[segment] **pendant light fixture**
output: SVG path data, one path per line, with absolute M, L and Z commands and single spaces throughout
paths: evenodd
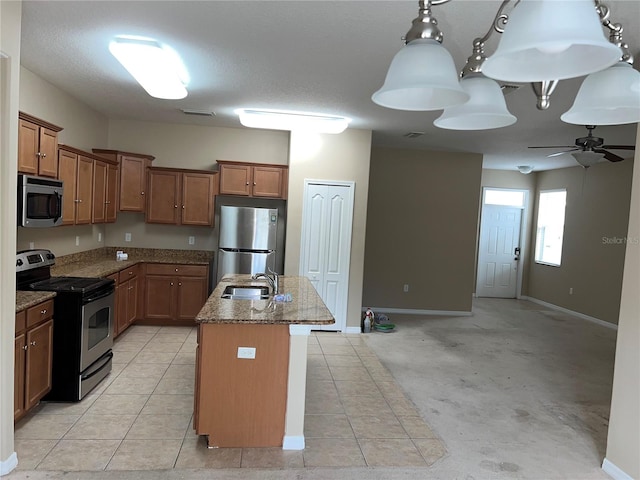
M 587 75 L 611 66 L 619 60 L 621 53 L 619 48 L 607 41 L 604 35 L 600 19 L 593 0 L 521 0 L 511 12 L 496 52 L 488 58 L 483 67 L 483 71 L 486 76 L 499 80 L 517 82 L 536 82 L 565 79 Z
M 572 107 L 568 111 L 561 115 L 561 119 L 567 123 L 583 125 L 616 125 L 640 122 L 640 73 L 632 67 L 634 60 L 627 45 L 622 40 L 623 27 L 619 24 L 613 24 L 608 21 L 608 9 L 601 14 L 605 17 L 603 23 L 611 30 L 610 41 L 621 49 L 622 53 L 620 61 L 607 69 L 591 74 L 585 78 L 579 90 Z M 601 4 L 600 9 L 606 9 Z
M 592 151 L 579 151 L 571 153 L 575 160 L 586 169 L 594 165 L 602 159 L 605 155 L 604 153 L 600 153 Z
M 439 110 L 447 107 L 464 103 L 470 97 L 459 84 L 454 62 L 450 54 L 442 45 L 443 33 L 437 28 L 437 21 L 432 15 L 430 6 L 445 2 L 439 0 L 419 0 L 419 16 L 413 20 L 412 25 L 405 38 L 405 46 L 394 56 L 382 87 L 371 96 L 374 103 L 388 108 L 411 111 L 424 111 Z

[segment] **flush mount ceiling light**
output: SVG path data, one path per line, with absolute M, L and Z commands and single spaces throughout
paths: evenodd
M 136 37 L 129 37 L 121 36 L 114 39 L 109 45 L 109 50 L 150 96 L 163 99 L 180 99 L 187 96 L 185 85 L 188 81 L 188 76 L 184 67 L 177 54 L 171 49 L 151 39 Z
M 594 165 L 602 159 L 605 155 L 604 153 L 600 153 L 592 151 L 579 151 L 571 153 L 571 154 L 579 164 L 586 168 Z
M 517 166 L 518 171 L 523 174 L 529 174 L 533 171 L 533 167 L 529 165 L 519 165 L 521 166 Z
M 437 27 L 437 20 L 431 15 L 431 5 L 443 3 L 449 0 L 419 0 L 419 16 L 413 20 L 412 26 L 405 36 L 405 45 L 394 57 L 387 73 L 383 86 L 371 96 L 374 103 L 388 108 L 412 111 L 424 111 L 437 110 L 463 103 L 469 99 L 469 95 L 459 85 L 454 62 L 448 51 L 442 46 L 443 34 Z
M 345 117 L 312 113 L 280 110 L 244 108 L 235 110 L 235 112 L 239 117 L 240 123 L 246 127 L 268 129 L 295 131 L 305 131 L 319 133 L 326 133 L 335 134 L 343 132 L 347 127 L 351 120 Z

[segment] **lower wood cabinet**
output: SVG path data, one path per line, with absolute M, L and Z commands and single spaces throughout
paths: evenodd
M 43 396 L 51 390 L 52 382 L 53 304 L 53 300 L 49 300 L 16 314 L 15 343 L 14 409 L 14 419 L 17 420 L 21 418 L 40 401 Z
M 138 318 L 139 302 L 139 274 L 141 266 L 137 264 L 107 277 L 114 280 L 116 284 L 115 301 L 114 338 L 123 332 Z
M 195 317 L 205 303 L 208 296 L 208 265 L 159 264 L 150 263 L 145 265 L 144 286 L 144 320 L 155 321 L 168 324 L 184 324 L 193 325 Z

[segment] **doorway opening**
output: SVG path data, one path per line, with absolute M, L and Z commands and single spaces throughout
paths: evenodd
M 483 187 L 477 262 L 476 297 L 516 298 L 520 296 L 522 285 L 522 260 L 526 252 L 526 222 L 522 222 L 525 218 L 528 190 Z

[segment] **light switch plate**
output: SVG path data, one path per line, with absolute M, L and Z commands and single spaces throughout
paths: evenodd
M 129 232 L 125 233 L 125 242 L 130 242 L 131 240 L 131 233 L 127 233 Z
M 237 358 L 250 359 L 255 359 L 256 352 L 256 348 L 254 347 L 238 347 L 237 356 Z
M 194 245 L 195 243 L 195 236 L 189 236 L 188 239 L 188 244 L 190 245 Z

